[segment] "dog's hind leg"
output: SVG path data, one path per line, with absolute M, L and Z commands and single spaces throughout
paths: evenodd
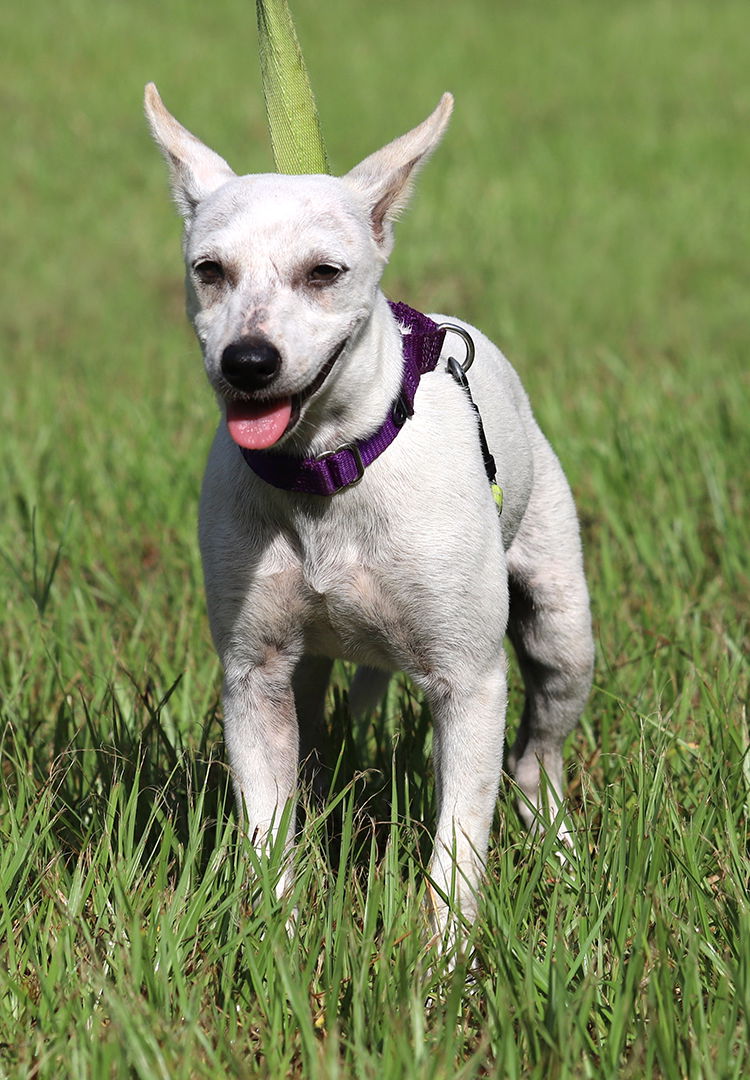
M 381 669 L 365 666 L 360 666 L 356 670 L 349 689 L 349 706 L 351 714 L 355 719 L 360 719 L 375 711 L 382 702 L 388 688 L 393 673 Z
M 325 785 L 322 773 L 325 756 L 324 750 L 326 745 L 325 702 L 333 661 L 326 657 L 304 655 L 298 664 L 293 677 L 293 685 L 299 731 L 300 761 L 304 780 L 316 797 L 322 799 L 325 794 Z
M 529 829 L 555 818 L 563 799 L 562 750 L 565 739 L 579 719 L 591 687 L 594 653 L 587 587 L 584 578 L 580 539 L 574 503 L 558 460 L 541 435 L 535 445 L 535 479 L 531 498 L 521 526 L 507 553 L 510 595 L 509 636 L 515 648 L 524 680 L 526 701 L 516 739 L 506 758 L 506 768 L 520 787 L 519 813 Z M 564 822 L 558 828 L 561 839 L 569 840 L 568 827 Z

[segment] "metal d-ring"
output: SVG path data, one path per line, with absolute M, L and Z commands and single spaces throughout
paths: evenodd
M 475 346 L 471 335 L 463 328 L 455 324 L 449 323 L 444 323 L 439 325 L 439 329 L 454 333 L 461 337 L 466 347 L 466 356 L 463 363 L 460 365 L 464 374 L 470 369 L 475 357 Z

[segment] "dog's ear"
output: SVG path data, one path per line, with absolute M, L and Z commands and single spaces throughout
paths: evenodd
M 206 146 L 178 122 L 165 107 L 154 84 L 149 82 L 145 90 L 145 110 L 152 134 L 169 165 L 172 193 L 176 204 L 186 223 L 190 221 L 198 203 L 213 191 L 235 176 L 228 164 L 217 154 Z
M 342 178 L 364 196 L 368 206 L 374 238 L 387 257 L 392 245 L 391 224 L 408 202 L 412 185 L 418 171 L 437 146 L 447 126 L 453 107 L 453 96 L 446 92 L 434 112 L 420 125 L 369 156 Z

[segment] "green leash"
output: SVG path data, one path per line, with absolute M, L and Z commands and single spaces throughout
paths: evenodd
M 330 172 L 315 99 L 294 26 L 287 0 L 257 0 L 257 10 L 260 62 L 263 90 L 275 164 L 278 172 L 290 174 L 317 174 Z

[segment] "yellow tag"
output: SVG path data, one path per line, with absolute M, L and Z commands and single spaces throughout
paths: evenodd
M 503 489 L 495 482 L 491 482 L 491 490 L 499 515 L 502 511 L 503 503 Z

